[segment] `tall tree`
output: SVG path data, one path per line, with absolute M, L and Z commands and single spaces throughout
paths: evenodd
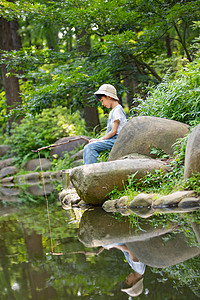
M 100 124 L 98 112 L 96 105 L 95 107 L 86 102 L 88 95 L 84 95 L 83 98 L 85 98 L 84 103 L 84 116 L 86 127 L 88 130 L 92 130 L 96 128 L 97 131 L 101 130 L 100 129 Z M 78 32 L 76 36 L 77 40 L 77 50 L 84 53 L 88 53 L 90 51 L 91 47 L 90 40 L 90 36 L 88 36 L 85 30 L 82 30 L 79 34 Z
M 12 110 L 22 103 L 22 101 L 20 95 L 20 90 L 19 81 L 16 75 L 12 74 L 16 71 L 10 69 L 11 75 L 8 75 L 8 71 L 5 64 L 4 63 L 1 67 L 2 76 L 3 84 L 6 96 L 7 112 L 8 116 Z M 21 40 L 17 32 L 18 28 L 18 22 L 15 20 L 8 21 L 2 17 L 0 17 L 0 49 L 5 51 L 18 50 L 21 48 Z M 8 130 L 10 131 L 11 126 L 14 119 L 14 117 L 10 115 L 8 122 Z M 20 122 L 20 119 L 18 119 L 18 122 Z

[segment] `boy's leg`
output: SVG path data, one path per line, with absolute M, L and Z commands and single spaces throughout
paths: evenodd
M 87 144 L 84 148 L 83 156 L 83 160 L 84 164 L 89 164 L 96 163 L 100 152 L 107 150 L 112 149 L 113 146 L 116 139 L 116 137 L 113 137 L 113 138 L 101 141 L 94 142 Z

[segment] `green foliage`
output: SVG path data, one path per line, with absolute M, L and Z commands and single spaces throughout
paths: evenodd
M 20 25 L 19 31 L 22 38 L 23 48 L 19 51 L 4 52 L 1 56 L 1 63 L 6 64 L 9 73 L 20 69 L 20 77 L 27 80 L 21 80 L 22 99 L 24 103 L 21 109 L 32 114 L 39 113 L 42 109 L 60 104 L 72 108 L 74 112 L 77 108 L 82 109 L 86 102 L 95 105 L 92 91 L 105 82 L 113 83 L 119 92 L 120 97 L 125 92 L 143 94 L 146 86 L 151 82 L 158 83 L 166 69 L 166 64 L 163 68 L 162 58 L 166 56 L 167 48 L 165 43 L 168 36 L 170 43 L 169 47 L 173 56 L 168 68 L 172 67 L 175 73 L 174 62 L 179 56 L 191 61 L 199 47 L 190 49 L 193 40 L 198 41 L 199 35 L 198 28 L 199 0 L 181 2 L 177 0 L 169 3 L 153 1 L 147 2 L 143 0 L 128 2 L 124 0 L 106 1 L 89 0 L 74 2 L 73 0 L 67 1 L 61 0 L 56 2 L 47 0 L 39 1 L 35 0 L 28 4 L 24 1 L 16 2 L 10 2 L 2 0 L 0 7 L 0 15 L 8 20 L 17 19 Z M 132 85 L 133 91 L 129 91 L 130 86 L 126 82 L 127 77 L 133 81 Z
M 108 150 L 105 151 L 100 153 L 99 158 L 98 156 L 97 162 L 104 162 L 108 161 L 108 159 L 110 151 Z
M 150 154 L 152 155 L 156 158 L 166 159 L 169 158 L 169 155 L 164 152 L 164 150 L 156 148 L 151 148 L 150 146 L 150 151 L 151 149 Z
M 182 70 L 177 73 L 174 79 L 167 78 L 161 83 L 156 87 L 150 87 L 148 96 L 145 100 L 137 99 L 139 106 L 134 110 L 140 115 L 149 115 L 176 120 L 190 125 L 199 123 L 200 101 L 200 91 L 199 87 L 200 83 L 200 79 L 199 75 L 200 71 L 200 58 L 197 58 L 194 62 L 189 64 Z
M 23 119 L 20 125 L 14 125 L 12 131 L 12 135 L 7 138 L 6 142 L 11 145 L 14 153 L 18 162 L 21 162 L 29 158 L 35 158 L 39 155 L 30 151 L 35 150 L 42 147 L 51 145 L 60 138 L 70 136 L 81 135 L 85 133 L 85 128 L 83 119 L 81 119 L 78 112 L 71 114 L 67 108 L 57 107 L 53 109 L 46 109 L 40 114 L 33 116 L 28 117 Z M 41 156 L 49 155 L 49 150 L 43 151 L 41 152 Z
M 197 174 L 196 174 L 187 179 L 186 180 L 183 185 L 184 188 L 188 190 L 194 190 L 199 196 L 200 194 L 200 173 L 199 173 Z

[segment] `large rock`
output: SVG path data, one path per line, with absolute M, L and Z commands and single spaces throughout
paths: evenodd
M 9 159 L 1 160 L 0 163 L 0 169 L 2 169 L 11 165 L 13 161 L 13 158 L 7 158 Z
M 145 155 L 151 156 L 149 147 L 153 148 L 162 149 L 165 153 L 169 154 L 173 154 L 173 149 L 172 145 L 180 138 L 184 137 L 185 135 L 189 133 L 188 125 L 175 121 L 156 117 L 144 116 L 140 116 L 130 119 L 125 125 L 120 132 L 118 137 L 110 153 L 109 160 L 115 160 L 120 158 L 124 156 L 135 152 L 140 154 Z
M 5 156 L 3 155 L 8 154 L 6 153 L 11 151 L 11 146 L 7 145 L 0 145 L 0 156 Z
M 87 165 L 76 167 L 71 170 L 70 179 L 77 192 L 81 199 L 88 203 L 95 205 L 101 205 L 108 198 L 108 194 L 116 187 L 122 190 L 126 182 L 129 176 L 135 174 L 135 180 L 139 179 L 145 176 L 148 171 L 154 173 L 155 171 L 160 169 L 164 171 L 170 168 L 163 162 L 159 160 L 150 159 L 150 158 L 148 159 L 129 159 L 113 161 Z
M 185 161 L 184 178 L 185 180 L 190 177 L 194 174 L 196 174 L 200 172 L 200 124 L 194 128 L 192 132 L 189 136 L 187 143 L 185 157 Z
M 61 145 L 53 148 L 52 149 L 50 153 L 51 157 L 52 156 L 56 154 L 59 157 L 63 157 L 66 152 L 70 152 L 78 148 L 82 145 L 84 145 L 88 143 L 87 139 L 89 138 L 82 136 L 73 136 L 71 137 L 66 137 L 62 138 L 55 142 L 55 144 L 58 144 L 67 143 L 66 144 Z M 74 140 L 75 141 L 71 141 L 73 142 L 66 143 L 67 142 L 73 140 Z M 75 140 L 74 139 L 77 139 Z
M 186 191 L 182 190 L 184 191 L 178 191 L 165 196 L 163 196 L 153 202 L 153 207 L 160 207 L 171 206 L 178 205 L 178 204 L 182 199 L 194 196 L 195 195 L 194 191 Z
M 17 169 L 15 166 L 8 166 L 10 167 L 6 167 L 0 170 L 0 179 L 9 175 L 11 175 L 16 174 L 18 170 Z
M 28 171 L 33 171 L 37 169 L 35 168 L 39 168 L 40 170 L 40 161 L 41 159 L 42 170 L 45 171 L 51 168 L 51 161 L 45 158 L 41 158 L 40 160 L 38 159 L 33 159 L 28 161 L 24 164 L 22 165 L 23 169 L 27 170 Z
M 139 261 L 149 266 L 159 268 L 163 268 L 178 264 L 196 256 L 200 255 L 200 248 L 196 247 L 191 247 L 189 243 L 191 241 L 182 233 L 170 233 L 166 235 L 154 237 L 146 240 L 132 243 L 126 243 L 127 247 L 132 251 Z

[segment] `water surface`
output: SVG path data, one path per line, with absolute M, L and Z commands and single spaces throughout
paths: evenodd
M 48 221 L 46 206 L 37 207 L 33 206 L 16 208 L 11 207 L 1 208 L 0 221 L 0 300 L 18 299 L 23 300 L 31 299 L 35 300 L 64 299 L 133 299 L 125 293 L 121 291 L 123 282 L 130 273 L 134 272 L 128 264 L 122 251 L 115 248 L 104 250 L 98 255 L 99 250 L 106 245 L 126 244 L 131 245 L 139 259 L 144 261 L 146 268 L 143 277 L 143 292 L 136 298 L 141 299 L 200 299 L 199 287 L 200 283 L 199 229 L 198 221 L 199 211 L 182 217 L 173 218 L 169 216 L 154 216 L 145 221 L 134 217 L 130 222 L 130 218 L 106 213 L 101 209 L 92 209 L 85 211 L 80 209 L 70 210 L 63 210 L 59 204 L 51 204 L 49 212 L 50 218 L 50 229 Z

